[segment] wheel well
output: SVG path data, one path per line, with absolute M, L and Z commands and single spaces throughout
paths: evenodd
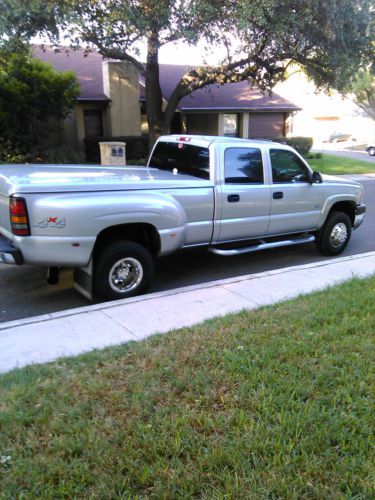
M 348 201 L 342 201 L 336 203 L 332 206 L 328 215 L 329 215 L 333 212 L 343 212 L 347 214 L 350 218 L 353 225 L 354 224 L 355 216 L 355 212 L 356 206 L 354 202 Z
M 135 242 L 140 244 L 149 250 L 151 254 L 156 255 L 160 250 L 160 239 L 159 234 L 156 228 L 150 224 L 144 223 L 130 223 L 132 224 L 117 225 L 104 229 L 97 237 L 94 249 L 94 254 L 96 254 L 111 242 L 117 240 L 126 240 Z

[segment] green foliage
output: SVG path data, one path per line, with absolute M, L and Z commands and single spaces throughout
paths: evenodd
M 363 109 L 374 121 L 375 119 L 375 71 L 368 69 L 366 70 L 362 70 L 358 72 L 349 90 L 354 96 L 354 99 L 357 105 Z
M 313 139 L 310 137 L 291 137 L 287 138 L 279 138 L 275 139 L 276 142 L 280 142 L 281 143 L 286 144 L 292 147 L 302 155 L 305 156 L 308 154 L 313 144 Z
M 329 290 L 254 311 L 244 311 L 150 339 L 43 365 L 35 365 L 0 376 L 0 494 L 4 499 L 33 498 L 212 499 L 358 499 L 373 499 L 375 495 L 374 404 L 375 385 L 374 342 L 375 320 L 374 309 L 375 277 L 365 280 L 354 280 Z
M 86 162 L 84 153 L 78 153 L 65 146 L 60 146 L 60 147 L 44 149 L 38 153 L 37 157 L 28 158 L 29 163 L 37 163 L 66 164 L 78 164 Z
M 74 105 L 74 101 L 79 92 L 79 87 L 76 82 L 74 74 L 70 72 L 59 73 L 53 70 L 51 66 L 32 58 L 28 50 L 24 48 L 15 52 L 6 45 L 0 47 L 0 158 L 2 162 L 11 159 L 13 155 L 22 156 L 43 149 L 43 143 L 51 132 L 60 126 L 60 121 L 68 115 Z

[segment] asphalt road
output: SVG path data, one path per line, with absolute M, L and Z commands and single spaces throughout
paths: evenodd
M 220 257 L 209 253 L 202 249 L 182 252 L 157 260 L 156 275 L 150 292 L 161 291 L 183 286 L 202 283 L 214 280 L 249 274 L 301 264 L 318 262 L 327 258 L 320 255 L 316 250 L 314 244 L 288 247 L 233 257 Z M 60 284 L 53 286 L 47 285 L 45 279 L 46 269 L 30 266 L 6 266 L 0 264 L 0 323 L 14 320 L 88 305 L 90 302 L 73 289 L 72 271 L 66 270 L 61 271 Z M 365 201 L 367 205 L 367 216 L 361 227 L 353 232 L 352 239 L 343 255 L 352 255 L 371 251 L 375 251 L 375 181 L 367 181 L 363 183 L 365 187 Z

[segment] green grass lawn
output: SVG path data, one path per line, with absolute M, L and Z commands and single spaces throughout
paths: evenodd
M 367 161 L 341 157 L 328 154 L 323 154 L 321 159 L 307 159 L 308 164 L 315 170 L 323 173 L 332 175 L 347 174 L 360 174 L 375 173 L 375 164 Z
M 374 408 L 375 377 L 374 348 L 375 317 L 374 312 L 375 282 L 373 278 L 362 281 L 355 279 L 339 287 L 253 312 L 244 312 L 144 341 L 53 363 L 14 371 L 0 377 L 0 498 L 132 498 L 369 499 L 375 497 Z

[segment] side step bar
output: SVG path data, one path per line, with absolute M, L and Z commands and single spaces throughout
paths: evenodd
M 210 247 L 208 251 L 217 255 L 224 256 L 232 256 L 264 250 L 268 249 L 301 244 L 308 243 L 315 241 L 315 236 L 311 235 L 307 235 L 307 236 L 285 240 L 270 242 L 263 242 L 246 247 L 239 248 L 233 249 L 226 249 L 215 247 Z

